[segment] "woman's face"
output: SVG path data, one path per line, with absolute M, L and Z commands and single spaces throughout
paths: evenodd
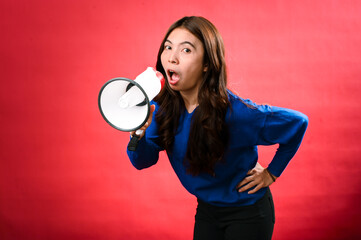
M 181 94 L 197 94 L 199 86 L 202 80 L 206 68 L 203 63 L 204 57 L 204 48 L 202 42 L 185 28 L 176 28 L 169 35 L 165 42 L 163 51 L 161 55 L 161 62 L 166 74 L 167 79 L 170 86 L 173 90 L 181 92 Z

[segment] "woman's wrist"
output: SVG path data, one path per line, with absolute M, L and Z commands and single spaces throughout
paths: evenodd
M 276 177 L 267 169 L 269 168 L 265 168 L 265 170 L 269 175 L 273 181 L 274 183 L 276 181 Z

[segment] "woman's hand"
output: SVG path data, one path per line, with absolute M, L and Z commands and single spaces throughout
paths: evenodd
M 145 135 L 145 131 L 149 126 L 151 124 L 152 120 L 153 113 L 155 109 L 155 105 L 151 105 L 150 108 L 150 114 L 148 119 L 146 123 L 139 129 L 137 131 L 140 130 L 143 132 L 138 136 L 140 136 L 139 140 L 140 139 Z M 135 135 L 136 131 L 135 131 L 131 131 L 130 134 L 131 136 Z
M 247 177 L 244 178 L 237 186 L 237 188 L 239 192 L 243 192 L 248 190 L 254 187 L 255 188 L 247 193 L 252 194 L 256 192 L 262 188 L 270 186 L 274 181 L 272 178 L 277 179 L 277 177 L 273 175 L 272 174 L 273 178 L 271 176 L 267 169 L 264 168 L 257 162 L 256 166 L 247 173 Z

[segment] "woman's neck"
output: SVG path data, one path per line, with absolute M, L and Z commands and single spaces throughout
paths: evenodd
M 184 92 L 180 92 L 180 93 L 182 97 L 186 108 L 188 112 L 189 113 L 193 112 L 196 107 L 197 107 L 199 103 L 198 102 L 198 94 L 193 92 L 193 93 Z

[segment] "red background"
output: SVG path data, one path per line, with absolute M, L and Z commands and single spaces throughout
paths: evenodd
M 0 239 L 191 239 L 196 202 L 194 198 L 183 189 L 172 170 L 164 153 L 156 166 L 142 171 L 135 170 L 127 158 L 125 150 L 129 135 L 111 128 L 102 118 L 97 107 L 98 92 L 105 82 L 114 77 L 134 78 L 148 66 L 154 66 L 159 45 L 168 27 L 176 20 L 186 15 L 201 15 L 212 21 L 222 34 L 226 47 L 230 88 L 243 97 L 259 102 L 296 109 L 309 115 L 310 124 L 301 148 L 280 179 L 272 187 L 276 208 L 276 222 L 274 239 L 361 239 L 361 205 L 360 129 L 361 115 L 360 107 L 361 53 L 361 1 L 287 1 L 231 1 L 201 0 L 169 1 L 161 0 L 147 1 L 137 0 L 121 1 L 21 0 L 15 1 L 2 1 L 0 5 L 1 102 L 0 115 L 1 132 L 0 171 Z M 266 166 L 276 147 L 261 148 L 260 161 Z

